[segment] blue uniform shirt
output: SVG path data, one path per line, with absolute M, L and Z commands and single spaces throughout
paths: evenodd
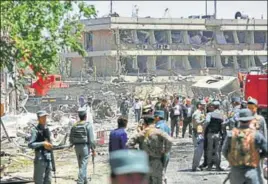
M 157 126 L 155 127 L 160 129 L 169 135 L 171 134 L 171 131 L 167 124 L 166 125 L 165 120 L 161 120 L 157 122 L 155 126 Z
M 117 129 L 116 129 L 112 131 L 111 132 L 109 138 L 109 152 L 110 152 L 122 149 L 126 149 L 126 145 L 128 138 L 127 139 L 127 134 L 125 130 L 125 128 L 119 128 Z

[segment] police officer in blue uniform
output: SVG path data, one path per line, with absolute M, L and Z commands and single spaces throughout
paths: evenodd
M 38 122 L 39 122 L 37 126 L 32 129 L 31 137 L 29 142 L 28 147 L 33 149 L 35 150 L 34 169 L 34 180 L 35 184 L 51 184 L 51 180 L 52 176 L 51 172 L 52 168 L 51 159 L 51 155 L 50 150 L 51 150 L 53 146 L 52 145 L 48 140 L 50 140 L 50 134 L 51 134 L 46 125 L 47 115 L 46 111 L 39 111 L 38 113 L 37 111 Z
M 220 171 L 222 170 L 220 166 L 221 160 L 221 144 L 223 136 L 222 128 L 222 124 L 224 120 L 224 116 L 219 109 L 220 103 L 219 101 L 213 101 L 212 104 L 214 111 L 207 114 L 206 117 L 205 125 L 204 126 L 207 131 L 207 157 L 208 171 L 212 169 L 213 162 L 216 166 L 216 170 Z
M 80 121 L 74 124 L 72 128 L 71 127 L 70 138 L 70 143 L 75 146 L 75 150 L 78 162 L 79 169 L 78 178 L 77 184 L 86 184 L 88 183 L 87 178 L 87 171 L 88 159 L 90 154 L 90 150 L 92 150 L 92 156 L 96 156 L 95 149 L 95 143 L 92 125 L 90 122 L 86 122 L 87 115 L 86 108 L 78 108 L 78 113 Z

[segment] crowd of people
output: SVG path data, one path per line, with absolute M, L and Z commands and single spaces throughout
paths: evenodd
M 214 165 L 216 171 L 221 171 L 225 170 L 221 166 L 221 154 L 225 157 L 230 164 L 231 174 L 227 176 L 231 183 L 263 183 L 262 177 L 262 173 L 267 177 L 267 168 L 262 170 L 263 166 L 263 158 L 267 156 L 267 125 L 264 117 L 257 113 L 258 105 L 257 100 L 252 98 L 245 101 L 238 97 L 233 97 L 230 102 L 224 95 L 219 98 L 208 97 L 192 99 L 188 97 L 175 96 L 171 97 L 158 98 L 155 102 L 149 98 L 144 102 L 135 97 L 132 108 L 135 114 L 135 121 L 138 122 L 138 133 L 134 136 L 128 138 L 126 131 L 121 131 L 126 128 L 128 119 L 129 106 L 126 97 L 122 102 L 120 108 L 122 115 L 119 120 L 124 119 L 125 123 L 124 127 L 120 127 L 110 133 L 110 145 L 116 142 L 124 143 L 121 148 L 124 149 L 132 149 L 135 145 L 139 145 L 139 149 L 145 151 L 149 157 L 149 163 L 151 170 L 149 179 L 149 183 L 162 183 L 167 181 L 165 174 L 170 154 L 172 139 L 184 138 L 188 126 L 188 134 L 192 138 L 194 147 L 194 155 L 192 165 L 192 171 L 212 170 Z M 181 138 L 179 135 L 179 130 L 181 124 L 182 125 Z M 204 162 L 200 164 L 202 156 L 204 157 Z M 115 151 L 119 148 L 114 149 L 110 149 L 110 151 Z
M 259 184 L 263 183 L 262 176 L 268 173 L 263 169 L 264 158 L 268 157 L 267 134 L 267 126 L 264 118 L 257 113 L 258 105 L 257 100 L 252 98 L 242 102 L 240 97 L 232 97 L 230 106 L 227 98 L 197 98 L 183 97 L 175 95 L 171 97 L 160 97 L 155 100 L 150 97 L 143 102 L 136 97 L 132 103 L 127 98 L 123 98 L 120 107 L 121 116 L 117 119 L 118 127 L 111 131 L 109 138 L 109 161 L 111 168 L 111 184 L 158 184 L 167 183 L 166 171 L 168 165 L 174 139 L 181 139 L 186 138 L 187 127 L 188 129 L 188 136 L 193 139 L 194 151 L 192 165 L 192 171 L 205 170 L 214 170 L 214 166 L 217 171 L 222 171 L 221 162 L 221 154 L 225 157 L 229 163 L 231 171 L 228 177 L 231 184 L 242 184 L 246 183 Z M 80 120 L 73 125 L 70 134 L 70 144 L 75 147 L 79 167 L 78 184 L 83 184 L 88 183 L 87 176 L 87 166 L 90 153 L 93 157 L 96 155 L 95 148 L 96 150 L 93 123 L 87 121 L 87 110 L 84 106 L 78 109 L 78 115 Z M 35 183 L 51 183 L 51 150 L 53 150 L 53 146 L 49 138 L 49 133 L 43 133 L 47 130 L 46 123 L 47 112 L 42 111 L 37 114 L 39 122 L 38 126 L 33 129 L 32 136 L 28 146 L 35 150 L 34 177 Z M 136 134 L 128 135 L 126 129 L 130 119 L 128 118 L 130 109 L 134 111 L 137 128 Z M 199 164 L 203 156 L 204 163 Z M 180 134 L 180 127 L 182 124 L 181 137 Z

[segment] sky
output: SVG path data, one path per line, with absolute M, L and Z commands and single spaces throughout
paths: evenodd
M 165 9 L 168 8 L 170 12 L 164 16 L 170 18 L 179 18 L 183 17 L 186 18 L 191 15 L 205 15 L 205 1 L 162 1 L 113 1 L 113 12 L 117 12 L 121 17 L 131 17 L 134 5 L 138 5 L 137 6 L 139 10 L 138 16 L 141 17 L 151 16 L 149 17 L 163 18 Z M 243 14 L 247 14 L 251 18 L 259 19 L 263 16 L 264 19 L 267 19 L 267 1 L 217 1 L 217 18 L 229 19 L 233 19 L 236 12 L 239 11 Z M 110 1 L 85 1 L 89 4 L 95 5 L 96 9 L 98 12 L 98 17 L 107 16 L 110 11 Z M 211 16 L 214 12 L 214 1 L 207 1 L 208 13 Z

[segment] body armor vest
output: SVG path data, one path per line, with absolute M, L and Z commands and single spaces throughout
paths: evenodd
M 88 133 L 87 129 L 88 123 L 84 122 L 86 123 L 79 122 L 77 124 L 72 127 L 71 136 L 72 136 L 73 144 L 84 144 L 89 143 L 88 138 Z
M 211 115 L 211 120 L 207 128 L 208 128 L 208 131 L 212 133 L 219 133 L 221 131 L 221 127 L 223 122 L 223 115 L 222 117 L 221 113 L 217 112 L 212 112 Z
M 231 149 L 228 155 L 228 160 L 231 166 L 245 166 L 254 167 L 254 168 L 258 167 L 260 159 L 259 151 L 255 146 L 255 138 L 256 130 L 250 129 L 251 128 L 243 129 L 239 129 L 235 128 L 232 130 Z
M 42 142 L 50 140 L 49 130 L 48 128 L 42 129 L 38 128 L 40 127 L 35 127 L 37 131 L 37 137 L 35 142 Z M 36 150 L 45 150 L 44 146 L 40 147 L 35 149 Z

